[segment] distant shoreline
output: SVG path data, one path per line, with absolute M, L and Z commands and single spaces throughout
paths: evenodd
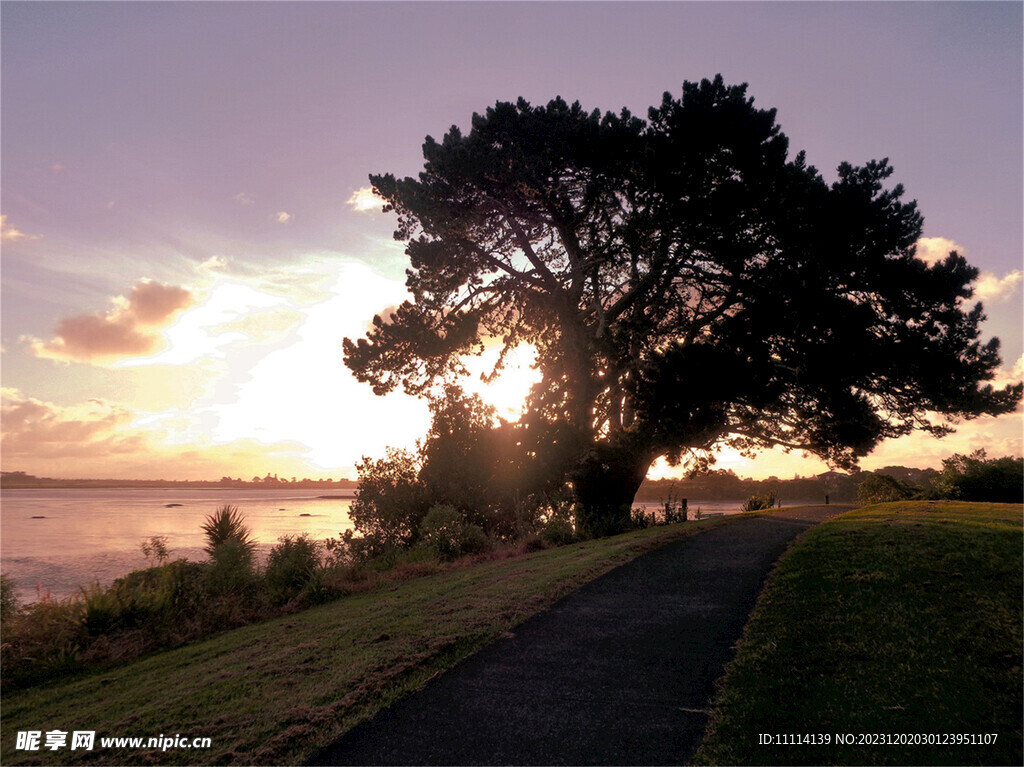
M 305 480 L 291 481 L 272 478 L 256 482 L 237 479 L 223 479 L 219 481 L 201 480 L 129 480 L 107 479 L 67 479 L 31 476 L 20 472 L 5 472 L 0 479 L 0 489 L 189 489 L 220 490 L 254 489 L 263 490 L 273 489 L 292 490 L 346 490 L 354 493 L 359 484 L 353 480 Z

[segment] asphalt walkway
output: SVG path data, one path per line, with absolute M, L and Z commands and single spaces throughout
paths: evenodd
M 832 505 L 779 510 L 766 516 L 749 518 L 680 540 L 644 555 L 591 582 L 347 734 L 316 756 L 312 764 L 453 765 L 610 765 L 686 764 L 702 740 L 715 681 L 720 677 L 772 565 L 800 532 L 851 507 Z

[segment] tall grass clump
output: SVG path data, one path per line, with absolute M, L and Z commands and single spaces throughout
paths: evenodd
M 321 566 L 321 545 L 304 534 L 294 537 L 284 535 L 270 552 L 264 573 L 264 579 L 268 595 L 274 604 L 282 604 L 294 598 L 316 578 Z
M 771 509 L 777 505 L 778 497 L 775 490 L 771 490 L 763 493 L 756 493 L 748 498 L 741 507 L 742 511 L 755 511 Z

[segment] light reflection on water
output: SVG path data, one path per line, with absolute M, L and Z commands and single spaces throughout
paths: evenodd
M 350 499 L 318 497 L 324 495 L 341 496 L 345 491 L 326 489 L 297 490 L 133 488 L 103 489 L 46 489 L 5 489 L 0 496 L 0 559 L 3 571 L 13 578 L 23 601 L 36 601 L 38 592 L 60 598 L 78 592 L 79 587 L 96 582 L 106 584 L 127 572 L 147 565 L 139 544 L 153 536 L 166 536 L 172 558 L 205 559 L 201 526 L 207 516 L 224 504 L 236 505 L 263 553 L 282 536 L 306 533 L 316 539 L 331 538 L 352 527 L 348 514 Z

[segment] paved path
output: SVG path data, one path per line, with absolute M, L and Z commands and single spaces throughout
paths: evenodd
M 461 765 L 555 764 L 598 765 L 683 764 L 693 755 L 702 737 L 715 681 L 721 674 L 772 565 L 801 531 L 850 507 L 832 505 L 775 511 L 770 516 L 750 518 L 677 541 L 618 568 L 579 589 L 417 691 L 346 734 L 314 758 L 313 764 Z

